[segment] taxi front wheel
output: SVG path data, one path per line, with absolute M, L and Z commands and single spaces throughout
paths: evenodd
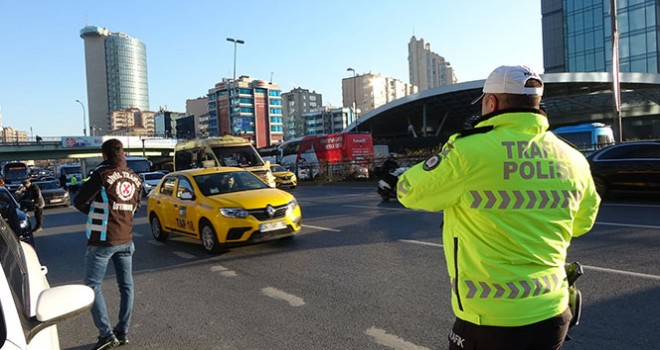
M 200 237 L 204 248 L 208 253 L 214 254 L 220 252 L 221 248 L 216 235 L 215 231 L 210 223 L 204 222 L 201 226 L 201 233 Z
M 164 231 L 163 230 L 160 222 L 157 216 L 158 215 L 152 214 L 150 222 L 151 224 L 151 231 L 154 238 L 158 241 L 164 242 L 166 241 L 168 237 L 168 233 Z

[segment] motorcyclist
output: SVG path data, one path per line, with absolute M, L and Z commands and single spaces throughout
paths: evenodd
M 28 179 L 23 180 L 23 186 L 16 192 L 22 194 L 21 201 L 26 201 L 30 203 L 33 208 L 35 216 L 36 222 L 33 232 L 37 232 L 42 230 L 43 216 L 43 209 L 45 206 L 45 202 L 43 197 L 41 191 L 37 185 L 30 183 L 32 182 Z
M 382 167 L 383 170 L 385 174 L 388 174 L 392 172 L 399 167 L 399 165 L 396 160 L 396 156 L 394 153 L 390 153 L 387 159 L 383 162 Z

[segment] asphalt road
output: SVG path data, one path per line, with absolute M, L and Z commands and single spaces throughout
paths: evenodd
M 293 191 L 302 206 L 304 227 L 296 239 L 239 247 L 217 256 L 205 254 L 199 242 L 185 238 L 174 238 L 163 244 L 153 240 L 143 208 L 136 217 L 134 270 L 136 294 L 129 349 L 398 349 L 402 350 L 445 349 L 448 331 L 454 319 L 449 302 L 450 294 L 441 243 L 441 214 L 410 211 L 393 202 L 383 203 L 375 192 L 374 183 L 302 186 Z M 574 240 L 569 253 L 569 260 L 584 263 L 586 275 L 577 282 L 585 298 L 582 323 L 571 331 L 573 338 L 564 349 L 659 349 L 660 339 L 657 323 L 660 312 L 660 199 L 616 198 L 602 205 L 597 225 L 588 235 Z M 36 235 L 37 250 L 43 264 L 48 266 L 51 285 L 81 283 L 85 244 L 83 215 L 70 208 L 46 209 L 44 230 Z M 89 314 L 59 324 L 62 349 L 89 349 L 96 340 L 97 333 Z M 103 289 L 112 317 L 117 314 L 118 294 L 111 269 Z

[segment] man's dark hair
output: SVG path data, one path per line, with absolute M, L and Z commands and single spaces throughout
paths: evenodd
M 498 100 L 504 104 L 505 108 L 533 108 L 538 109 L 540 105 L 541 97 L 540 95 L 531 95 L 509 94 L 497 94 Z M 530 79 L 526 82 L 525 87 L 543 87 L 543 83 L 536 79 Z
M 109 159 L 115 159 L 123 157 L 124 152 L 123 148 L 123 144 L 117 139 L 109 139 L 102 144 L 102 153 Z

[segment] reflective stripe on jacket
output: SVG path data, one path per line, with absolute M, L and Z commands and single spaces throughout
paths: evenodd
M 398 183 L 398 200 L 408 208 L 431 211 L 444 211 L 443 244 L 452 290 L 452 307 L 457 317 L 476 324 L 498 326 L 520 326 L 544 320 L 562 313 L 568 305 L 568 294 L 564 268 L 566 252 L 572 238 L 587 233 L 594 224 L 600 200 L 595 190 L 588 163 L 583 155 L 547 131 L 549 121 L 541 112 L 525 111 L 503 111 L 475 126 L 488 131 L 467 136 L 453 135 L 444 146 L 440 154 L 414 166 L 402 175 Z

